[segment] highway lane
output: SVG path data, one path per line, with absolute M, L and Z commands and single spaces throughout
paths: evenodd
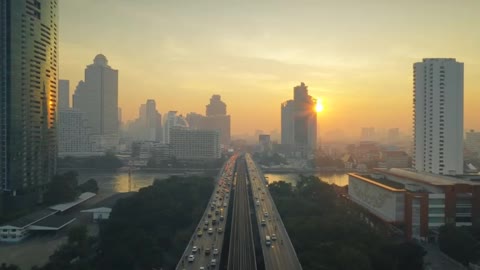
M 230 238 L 228 265 L 228 270 L 256 270 L 256 262 L 254 245 L 253 240 L 252 222 L 249 201 L 249 197 L 247 183 L 247 176 L 245 160 L 242 157 L 237 162 L 237 174 L 235 180 L 235 187 L 232 218 L 232 224 Z
M 291 270 L 302 269 L 296 253 L 271 196 L 268 189 L 266 181 L 263 174 L 259 169 L 249 154 L 246 154 L 246 158 L 247 164 L 255 207 L 258 226 L 266 270 Z M 270 238 L 270 245 L 266 245 L 268 235 Z
M 206 209 L 195 230 L 176 268 L 177 270 L 188 269 L 197 270 L 202 268 L 212 270 L 219 268 L 219 262 L 223 244 L 225 227 L 228 213 L 228 206 L 230 195 L 230 190 L 234 174 L 237 156 L 235 155 L 227 161 L 220 172 L 213 192 Z M 190 254 L 194 256 L 193 261 L 189 261 Z

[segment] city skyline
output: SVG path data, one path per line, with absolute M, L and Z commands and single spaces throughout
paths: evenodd
M 419 3 L 404 1 L 393 6 L 379 1 L 368 1 L 361 5 L 348 0 L 338 4 L 306 2 L 295 6 L 284 3 L 244 3 L 231 6 L 217 1 L 184 5 L 172 2 L 152 3 L 147 1 L 125 2 L 114 6 L 111 1 L 96 1 L 61 2 L 61 78 L 70 80 L 74 86 L 81 77 L 83 67 L 88 63 L 91 56 L 100 53 L 107 55 L 122 73 L 119 83 L 119 105 L 123 110 L 125 120 L 135 119 L 138 104 L 149 98 L 154 98 L 161 113 L 177 109 L 181 114 L 204 111 L 204 104 L 196 101 L 208 99 L 212 92 L 220 94 L 227 103 L 232 103 L 229 110 L 234 119 L 232 123 L 232 135 L 251 133 L 256 129 L 280 130 L 280 116 L 277 105 L 290 96 L 290 86 L 302 81 L 308 84 L 312 96 L 323 101 L 324 111 L 318 114 L 319 136 L 336 129 L 342 129 L 355 136 L 361 127 L 392 128 L 390 118 L 398 119 L 395 127 L 406 133 L 411 133 L 412 63 L 431 57 L 455 58 L 465 63 L 465 129 L 480 129 L 475 106 L 480 96 L 476 91 L 480 85 L 480 68 L 476 60 L 479 56 L 474 45 L 480 43 L 480 37 L 470 34 L 468 26 L 480 23 L 474 11 L 480 8 L 480 2 L 467 1 L 461 6 L 443 1 L 423 1 Z M 90 17 L 86 24 L 77 12 L 79 7 Z M 101 16 L 107 7 L 111 16 Z M 412 31 L 412 25 L 419 25 L 418 29 Z M 128 30 L 128 39 L 123 33 Z M 367 110 L 373 106 L 378 110 Z M 259 107 L 263 113 L 256 113 Z

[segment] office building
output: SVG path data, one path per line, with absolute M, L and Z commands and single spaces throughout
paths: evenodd
M 210 102 L 207 106 L 206 104 L 206 116 L 211 116 L 226 115 L 226 104 L 222 101 L 221 100 L 221 96 L 219 95 L 212 95 L 211 99 L 210 97 Z
M 220 138 L 220 143 L 224 149 L 230 144 L 231 134 L 231 120 L 230 115 L 227 115 L 226 104 L 222 101 L 220 95 L 213 95 L 210 100 L 210 104 L 206 105 L 206 116 L 199 114 L 194 112 L 187 114 L 186 119 L 191 129 L 197 129 L 218 131 Z
M 66 109 L 70 108 L 70 92 L 69 81 L 67 80 L 59 80 L 58 99 L 58 109 Z
M 394 168 L 390 169 L 376 169 L 370 174 L 349 173 L 349 198 L 366 209 L 371 213 L 386 222 L 397 224 L 404 228 L 406 237 L 422 240 L 432 240 L 438 236 L 439 228 L 445 224 L 451 224 L 457 226 L 470 226 L 474 223 L 480 221 L 480 176 L 463 176 L 454 177 L 415 171 L 411 169 L 403 169 Z
M 294 87 L 294 99 L 284 102 L 281 106 L 282 144 L 293 147 L 294 151 L 304 156 L 316 150 L 317 146 L 317 117 L 315 109 L 316 104 L 316 100 L 309 95 L 307 86 L 302 81 L 301 85 Z
M 374 141 L 376 140 L 376 136 L 375 129 L 374 127 L 363 127 L 361 130 L 361 140 L 366 141 Z
M 210 130 L 194 130 L 183 127 L 177 127 L 179 126 L 171 128 L 170 133 L 170 147 L 172 156 L 179 160 L 201 160 L 216 159 L 221 157 L 219 138 L 219 132 Z
M 415 169 L 420 172 L 426 172 L 438 174 L 455 175 L 463 173 L 463 91 L 464 65 L 451 58 L 431 58 L 414 64 L 414 89 L 413 98 L 414 138 L 413 160 Z
M 0 5 L 0 159 L 0 197 L 4 197 L 4 210 L 12 212 L 27 208 L 42 200 L 42 195 L 46 186 L 56 171 L 56 118 L 58 82 L 58 7 L 57 0 L 38 0 L 34 1 L 26 0 L 1 0 Z
M 85 81 L 80 81 L 73 96 L 73 108 L 87 114 L 88 125 L 91 129 L 92 133 L 96 135 L 111 135 L 118 134 L 119 125 L 118 118 L 118 70 L 112 69 L 108 64 L 107 58 L 104 55 L 100 54 L 94 58 L 94 64 L 88 65 L 85 71 Z
M 91 140 L 89 128 L 87 126 L 87 120 L 86 113 L 71 109 L 61 109 L 58 113 L 58 154 L 60 157 L 67 156 L 88 156 L 93 155 L 92 151 L 94 151 Z
M 465 140 L 465 147 L 471 154 L 474 157 L 480 158 L 480 132 L 477 132 L 473 130 L 470 130 L 470 131 L 466 133 Z
M 163 130 L 163 143 L 165 144 L 169 144 L 170 142 L 171 134 L 171 130 L 175 127 L 181 127 L 185 128 L 189 127 L 188 123 L 184 117 L 180 115 L 177 115 L 177 111 L 169 111 L 166 115 L 164 119 Z

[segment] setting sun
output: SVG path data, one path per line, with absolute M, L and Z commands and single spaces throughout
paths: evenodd
M 316 112 L 322 112 L 324 108 L 324 107 L 321 103 L 321 101 L 317 101 L 315 108 Z

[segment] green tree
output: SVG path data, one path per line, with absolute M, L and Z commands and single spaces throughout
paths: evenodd
M 89 192 L 98 193 L 99 188 L 96 180 L 92 178 L 93 179 L 90 179 L 84 183 L 80 185 L 79 186 L 78 188 L 80 192 L 84 193 L 85 192 Z
M 50 205 L 68 202 L 75 200 L 77 197 L 78 173 L 74 171 L 70 171 L 63 174 L 55 175 L 50 183 L 49 182 L 48 188 L 44 196 L 45 198 L 45 203 Z

